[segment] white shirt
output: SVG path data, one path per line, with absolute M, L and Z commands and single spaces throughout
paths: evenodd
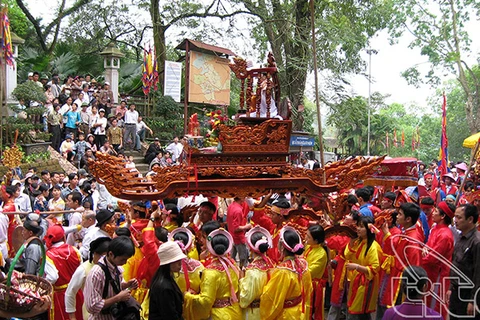
M 90 261 L 85 261 L 78 267 L 72 276 L 65 293 L 65 308 L 67 313 L 75 313 L 76 309 L 76 295 L 80 289 L 83 289 L 86 279 L 88 273 L 92 268 L 94 264 L 89 262 Z M 84 312 L 86 310 L 84 307 Z
M 125 124 L 137 124 L 138 122 L 138 117 L 139 115 L 137 111 L 135 110 L 131 111 L 130 109 L 125 112 L 124 119 Z
M 105 129 L 107 125 L 107 120 L 105 117 L 101 118 L 99 117 L 96 121 L 95 123 L 99 124 L 100 122 L 101 126 L 96 127 L 94 133 L 96 135 L 105 135 Z
M 176 142 L 173 142 L 167 146 L 166 151 L 169 151 L 172 155 L 172 160 L 175 161 L 179 158 L 183 150 L 183 144 L 179 142 L 175 143 Z
M 143 129 L 146 128 L 146 125 L 143 120 L 141 121 L 136 123 L 136 131 L 137 133 Z
M 69 222 L 69 226 L 73 226 L 80 225 L 82 221 L 82 213 L 77 211 L 70 214 Z M 73 232 L 67 235 L 67 244 L 76 247 L 76 242 L 79 238 L 79 232 Z
M 8 250 L 7 246 L 8 234 L 9 219 L 7 215 L 2 213 L 0 213 L 0 250 L 2 254 L 3 258 L 3 263 L 5 262 L 5 258 L 8 258 Z
M 31 202 L 30 201 L 29 196 L 25 194 L 22 192 L 19 197 L 14 200 L 15 205 L 17 206 L 20 211 L 25 212 L 32 212 Z
M 81 245 L 80 251 L 81 255 L 84 260 L 87 260 L 89 256 L 91 242 L 101 237 L 109 237 L 110 239 L 110 235 L 104 231 L 97 227 L 92 227 L 94 228 L 87 228 L 89 229 L 86 234 L 82 242 L 82 247 Z

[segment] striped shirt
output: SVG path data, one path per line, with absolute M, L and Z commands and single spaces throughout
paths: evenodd
M 109 314 L 102 314 L 101 311 L 104 306 L 106 300 L 102 298 L 105 282 L 105 275 L 102 269 L 99 265 L 95 265 L 87 277 L 84 292 L 85 302 L 86 308 L 89 314 L 88 320 L 114 320 L 113 316 Z M 119 274 L 120 282 L 123 282 L 123 268 L 114 266 L 103 256 L 99 261 L 107 266 L 114 280 L 117 271 Z M 108 293 L 106 299 L 115 296 L 115 294 L 111 285 L 108 288 Z

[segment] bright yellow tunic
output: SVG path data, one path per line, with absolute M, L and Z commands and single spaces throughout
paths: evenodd
M 308 264 L 308 268 L 310 272 L 312 280 L 313 291 L 312 300 L 309 300 L 308 303 L 311 311 L 316 313 L 314 319 L 324 319 L 324 302 L 325 298 L 324 293 L 324 287 L 322 284 L 322 279 L 324 275 L 328 260 L 328 256 L 326 251 L 321 245 L 317 244 L 315 245 L 307 245 L 305 251 L 304 256 Z
M 302 258 L 298 258 L 288 257 L 274 269 L 270 280 L 264 288 L 260 301 L 260 314 L 262 320 L 282 320 L 297 319 L 304 320 L 309 319 L 310 312 L 307 303 L 310 299 L 312 291 L 312 281 L 310 273 L 308 270 L 308 263 Z M 295 305 L 294 301 L 298 301 L 300 299 L 299 303 Z M 287 305 L 292 304 L 292 306 Z
M 374 240 L 365 256 L 367 240 L 363 240 L 357 239 L 352 246 L 348 244 L 345 249 L 345 257 L 347 263 L 355 263 L 368 268 L 368 273 L 363 273 L 355 270 L 349 271 L 348 275 L 349 283 L 349 290 L 347 300 L 348 312 L 351 314 L 358 314 L 371 313 L 376 310 L 379 287 L 379 280 L 380 262 L 383 254 L 380 245 Z
M 259 306 L 260 298 L 264 288 L 268 281 L 268 274 L 270 271 L 270 265 L 265 262 L 261 256 L 257 256 L 247 267 L 244 277 L 240 281 L 240 297 L 239 301 L 243 314 L 243 319 L 250 320 L 261 320 Z
M 190 319 L 208 319 L 210 316 L 212 320 L 242 320 L 242 315 L 238 302 L 222 307 L 215 308 L 213 303 L 220 301 L 228 301 L 231 296 L 231 290 L 226 273 L 219 261 L 215 256 L 203 272 L 200 287 L 200 293 L 196 295 L 188 292 L 185 293 L 184 302 L 184 317 Z M 228 268 L 229 272 L 235 292 L 238 292 L 239 284 L 239 280 L 237 275 L 232 268 Z

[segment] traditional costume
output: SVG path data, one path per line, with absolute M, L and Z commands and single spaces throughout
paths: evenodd
M 245 236 L 248 245 L 251 251 L 255 253 L 256 255 L 252 262 L 246 267 L 245 276 L 240 281 L 240 305 L 243 310 L 243 319 L 250 320 L 261 320 L 260 313 L 260 299 L 262 292 L 270 277 L 270 273 L 274 266 L 270 258 L 261 252 L 259 248 L 260 245 L 267 243 L 270 248 L 272 245 L 272 240 L 271 236 L 267 230 L 259 226 L 256 226 L 248 231 Z M 259 240 L 254 245 L 251 240 L 252 235 L 261 232 L 264 236 Z
M 260 311 L 261 319 L 266 320 L 279 320 L 296 319 L 305 320 L 310 318 L 310 312 L 308 302 L 310 301 L 312 290 L 312 282 L 310 273 L 308 269 L 308 262 L 301 257 L 296 255 L 287 257 L 273 270 L 271 278 L 265 287 L 260 302 Z M 286 226 L 280 231 L 280 240 L 284 248 L 293 253 L 304 247 L 301 241 L 292 249 L 284 240 L 284 235 L 285 231 L 292 231 L 298 234 L 292 227 Z
M 441 298 L 445 297 L 450 285 L 450 264 L 452 260 L 454 245 L 454 239 L 453 234 L 448 225 L 444 223 L 439 223 L 432 230 L 427 245 L 429 249 L 428 254 L 422 257 L 422 266 L 426 271 L 431 283 L 435 286 L 431 289 Z M 427 306 L 441 312 L 446 320 L 448 312 L 446 308 L 447 302 L 436 301 L 438 299 L 432 299 L 432 295 L 429 295 L 427 299 Z M 453 219 L 454 213 L 445 202 L 441 202 L 438 206 L 443 212 Z M 442 310 L 440 310 L 440 306 L 442 306 Z
M 218 229 L 210 233 L 207 239 L 207 247 L 213 258 L 203 272 L 202 277 L 199 294 L 185 293 L 184 302 L 184 317 L 190 319 L 203 319 L 211 317 L 212 320 L 235 319 L 241 319 L 242 315 L 237 296 L 239 281 L 239 270 L 226 256 L 231 252 L 233 245 L 233 238 L 229 233 L 222 229 Z M 220 234 L 226 236 L 230 244 L 227 249 L 222 255 L 218 255 L 214 250 L 211 243 L 213 238 Z
M 349 262 L 353 262 L 369 269 L 367 273 L 360 272 L 356 270 L 352 270 L 348 272 L 349 288 L 347 299 L 347 305 L 349 314 L 366 314 L 375 312 L 377 305 L 379 282 L 380 261 L 382 256 L 382 250 L 379 244 L 374 240 L 367 252 L 367 239 L 356 239 L 352 245 L 348 244 L 345 249 L 345 259 Z
M 320 244 L 316 244 L 314 245 L 307 245 L 305 250 L 304 257 L 308 263 L 308 267 L 312 280 L 313 290 L 312 299 L 310 303 L 313 314 L 313 319 L 318 320 L 324 319 L 324 299 L 325 301 L 324 291 L 328 278 L 328 272 L 325 278 L 325 271 L 327 270 L 328 256 L 326 249 Z
M 390 269 L 390 281 L 387 281 L 385 289 L 379 299 L 379 305 L 389 308 L 396 304 L 397 298 L 401 297 L 400 284 L 400 277 L 405 267 L 409 265 L 420 265 L 421 259 L 421 250 L 420 243 L 423 243 L 424 236 L 420 233 L 416 223 L 398 235 L 393 235 L 389 232 L 384 237 L 383 253 L 392 257 L 388 262 L 384 262 L 382 266 L 384 268 L 386 275 Z M 411 240 L 405 237 L 411 238 Z
M 200 292 L 201 277 L 204 267 L 200 261 L 191 258 L 187 258 L 182 260 L 182 266 L 179 273 L 174 275 L 174 279 L 180 289 L 182 293 L 189 292 L 187 291 L 192 290 L 196 293 Z M 188 238 L 187 245 L 180 241 L 176 241 L 182 250 L 182 252 L 186 255 L 188 251 L 189 251 L 193 244 L 194 237 L 190 230 L 182 227 L 176 229 L 171 233 L 169 235 L 169 241 L 175 241 L 174 238 L 175 234 L 180 233 L 185 233 Z M 190 318 L 186 316 L 186 312 L 184 310 L 184 319 L 189 320 Z
M 58 272 L 58 279 L 53 285 L 54 292 L 53 297 L 52 309 L 50 313 L 50 319 L 60 320 L 69 319 L 69 317 L 66 311 L 65 300 L 65 293 L 68 285 L 72 277 L 76 270 L 80 265 L 82 261 L 80 253 L 77 249 L 72 246 L 67 244 L 63 241 L 65 237 L 65 233 L 62 226 L 58 225 L 55 225 L 48 228 L 45 238 L 45 242 L 48 249 L 46 250 L 47 260 L 54 265 Z M 78 319 L 83 319 L 82 313 L 83 295 L 81 291 L 78 291 L 76 297 L 76 308 L 75 317 Z
M 327 238 L 327 246 L 332 250 L 338 253 L 333 260 L 333 279 L 331 295 L 331 299 L 330 303 L 331 307 L 329 312 L 329 316 L 340 312 L 341 307 L 345 292 L 345 283 L 346 275 L 345 262 L 345 258 L 344 253 L 346 245 L 349 243 L 350 239 L 348 236 L 338 235 Z

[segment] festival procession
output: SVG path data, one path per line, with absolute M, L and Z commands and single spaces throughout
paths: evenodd
M 221 31 L 226 20 L 233 29 L 237 3 L 215 1 L 206 6 L 187 1 L 183 4 L 186 14 L 152 0 L 150 26 L 126 39 L 125 22 L 136 31 L 138 15 L 131 8 L 86 1 L 65 9 L 65 1 L 49 26 L 34 17 L 37 4 L 19 1 L 1 1 L 0 114 L 0 319 L 100 320 L 228 320 L 480 319 L 480 130 L 477 123 L 479 68 L 461 57 L 464 25 L 444 14 L 446 39 L 433 38 L 446 50 L 431 47 L 435 21 L 419 22 L 417 1 L 392 1 L 393 13 L 378 3 L 367 9 L 351 4 L 334 13 L 313 2 L 294 1 L 297 9 L 272 7 L 274 14 L 270 19 L 259 4 L 242 1 L 245 9 L 259 21 L 255 28 L 268 44 L 257 46 L 258 64 L 232 51 L 245 52 L 232 44 L 214 45 L 206 24 L 203 37 L 172 40 L 173 46 L 160 39 L 156 25 L 164 32 L 181 21 L 193 29 L 189 17 L 210 23 L 207 17 L 220 17 L 223 21 L 211 27 Z M 378 32 L 387 27 L 378 21 L 397 19 L 404 11 L 416 40 L 410 47 L 422 46 L 431 64 L 454 72 L 444 90 L 436 91 L 431 112 L 422 107 L 387 103 L 388 96 L 369 92 L 372 82 L 371 57 L 382 53 L 372 49 L 366 36 L 353 47 L 367 52 L 369 97 L 348 96 L 346 72 L 366 75 L 359 52 L 350 52 L 347 33 Z M 338 16 L 355 21 L 358 29 L 325 31 L 340 24 Z M 91 22 L 102 34 L 93 34 L 80 18 L 95 9 Z M 284 14 L 296 21 L 297 26 L 270 24 Z M 146 34 L 153 28 L 152 44 L 144 45 Z M 448 11 L 467 9 L 451 1 Z M 375 12 L 379 25 L 375 25 L 365 10 Z M 84 27 L 86 34 L 70 38 Z M 329 100 L 329 89 L 339 95 Z M 228 28 L 224 37 L 235 33 Z

